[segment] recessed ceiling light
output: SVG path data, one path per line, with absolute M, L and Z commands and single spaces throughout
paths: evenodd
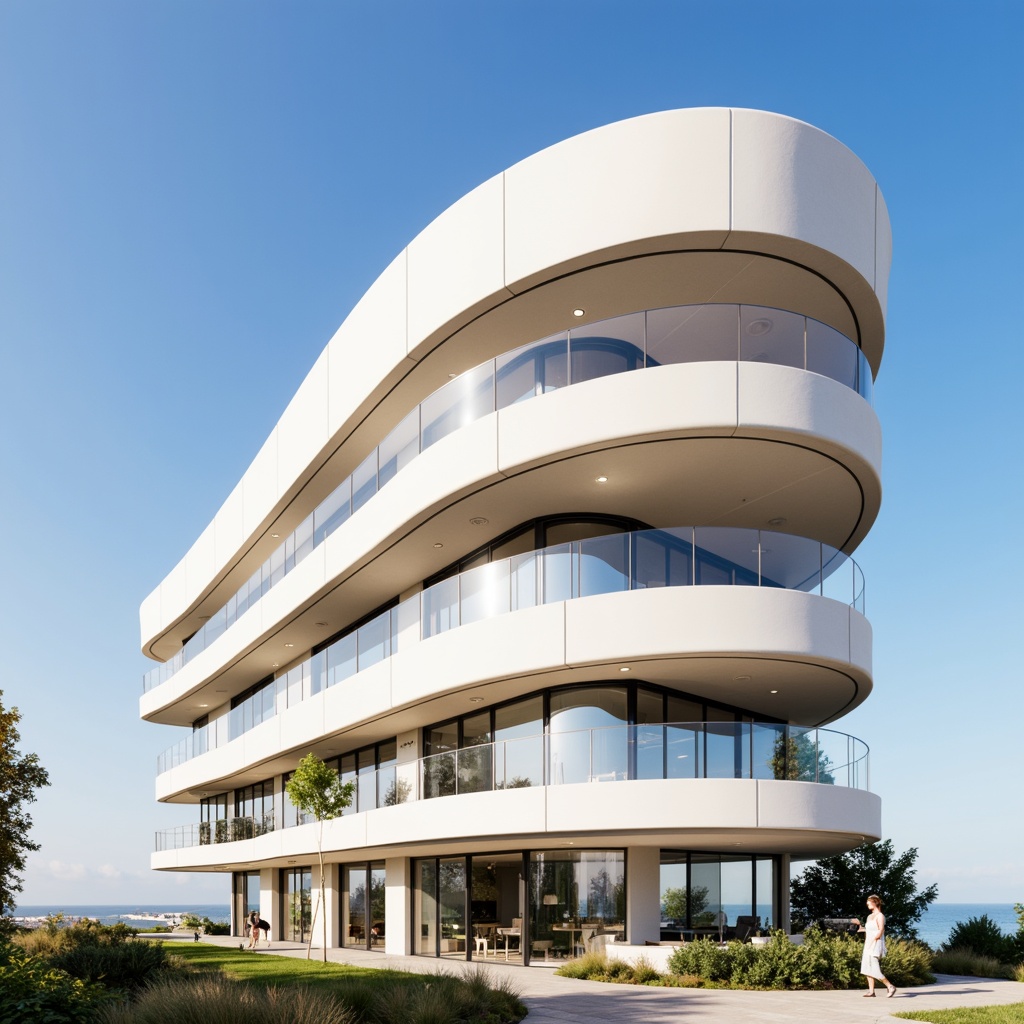
M 279 667 L 279 663 L 272 663 L 272 668 L 276 668 Z
M 750 675 L 737 675 L 733 677 L 734 681 L 741 682 L 750 681 L 751 677 Z
M 277 533 L 272 533 L 270 536 L 275 539 L 279 538 L 281 534 Z
M 469 701 L 473 703 L 478 703 L 483 702 L 484 698 L 482 697 L 476 696 L 471 698 L 470 696 Z
M 631 671 L 630 667 L 621 667 L 620 670 L 621 673 L 627 673 Z
M 453 379 L 457 377 L 459 375 L 456 373 L 449 373 L 448 375 L 449 379 Z
M 285 643 L 284 646 L 286 648 L 293 648 L 295 645 L 292 643 Z
M 325 621 L 316 621 L 315 625 L 322 628 L 328 626 L 328 623 Z
M 572 312 L 574 317 L 581 317 L 585 315 L 585 309 L 578 307 L 574 308 Z
M 471 525 L 478 526 L 486 525 L 488 523 L 488 519 L 481 517 L 474 517 L 469 520 Z
M 775 517 L 769 520 L 768 521 L 768 525 L 777 526 L 784 525 L 787 521 L 786 517 Z
M 200 621 L 207 621 L 212 617 L 209 615 L 201 615 L 198 617 Z
M 595 482 L 603 484 L 607 482 L 608 478 L 605 476 L 600 476 L 595 478 Z
M 771 691 L 770 689 L 770 694 L 777 694 L 779 691 L 776 689 L 772 689 Z
M 436 542 L 432 545 L 435 549 L 439 549 L 443 548 L 444 544 L 440 542 Z
M 198 704 L 199 709 L 200 708 L 207 708 L 210 706 L 209 705 L 205 703 L 202 703 Z

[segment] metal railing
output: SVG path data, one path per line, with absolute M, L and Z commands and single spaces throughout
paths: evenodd
M 346 815 L 411 802 L 464 794 L 577 783 L 608 783 L 637 780 L 732 779 L 795 781 L 869 790 L 869 749 L 862 740 L 833 730 L 748 721 L 647 724 L 549 732 L 446 751 L 401 764 L 391 764 L 357 776 L 353 802 Z M 182 826 L 156 833 L 157 851 L 254 838 L 275 829 L 273 814 L 260 819 L 234 818 Z
M 855 561 L 829 545 L 787 534 L 725 527 L 686 527 L 626 532 L 557 545 L 495 561 L 446 579 L 384 612 L 269 683 L 229 713 L 216 718 L 158 756 L 157 774 L 226 744 L 287 709 L 424 640 L 457 627 L 526 608 L 614 592 L 684 586 L 742 586 L 797 590 L 833 598 L 864 611 L 864 579 Z

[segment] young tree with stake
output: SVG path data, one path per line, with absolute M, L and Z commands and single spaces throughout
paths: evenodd
M 288 796 L 293 805 L 303 812 L 312 815 L 317 824 L 317 845 L 320 874 L 320 892 L 311 923 L 309 941 L 307 947 L 307 959 L 310 958 L 313 928 L 320 906 L 325 903 L 325 873 L 322 842 L 323 822 L 337 818 L 351 803 L 354 790 L 354 782 L 342 782 L 337 772 L 311 752 L 301 760 L 286 786 Z M 327 919 L 325 910 L 323 920 L 323 960 L 327 961 Z

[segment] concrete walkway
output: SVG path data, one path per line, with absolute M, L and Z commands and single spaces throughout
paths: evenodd
M 925 1010 L 1024 1002 L 1024 985 L 1016 982 L 941 975 L 937 984 L 899 991 L 893 999 L 886 999 L 883 991 L 873 999 L 864 998 L 862 990 L 827 992 L 777 992 L 659 988 L 598 983 L 558 977 L 551 969 L 536 967 L 527 968 L 498 961 L 478 965 L 491 976 L 510 978 L 530 1012 L 525 1024 L 707 1024 L 787 1024 L 800 1021 L 809 1024 L 855 1024 L 862 1022 L 896 1022 L 890 1013 L 907 1010 Z M 419 957 L 390 956 L 382 952 L 350 949 L 329 949 L 329 962 L 404 970 L 417 973 L 477 969 L 477 965 Z M 261 943 L 257 955 L 305 957 L 305 945 L 274 941 L 269 949 Z M 242 939 L 225 937 L 206 937 L 201 941 L 222 946 L 237 946 Z M 191 935 L 152 936 L 192 942 Z M 313 958 L 321 959 L 321 951 L 313 949 Z

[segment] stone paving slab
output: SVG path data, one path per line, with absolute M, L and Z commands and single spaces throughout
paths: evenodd
M 512 981 L 530 1011 L 525 1024 L 706 1024 L 713 1021 L 717 1024 L 865 1024 L 897 1021 L 890 1013 L 908 1010 L 925 1010 L 1024 1002 L 1024 985 L 1009 981 L 940 975 L 938 984 L 901 990 L 890 1000 L 883 993 L 873 999 L 864 998 L 862 990 L 827 992 L 780 992 L 659 988 L 598 983 L 558 977 L 550 968 L 520 966 L 498 962 L 467 965 L 460 961 L 388 955 L 382 950 L 328 949 L 327 961 L 424 973 L 478 969 Z M 256 955 L 306 956 L 306 946 L 296 943 L 272 942 L 269 948 L 261 943 Z M 239 938 L 213 936 L 201 941 L 222 946 L 238 946 Z M 191 936 L 161 936 L 176 941 L 191 941 Z M 313 949 L 312 958 L 322 959 L 322 950 Z

